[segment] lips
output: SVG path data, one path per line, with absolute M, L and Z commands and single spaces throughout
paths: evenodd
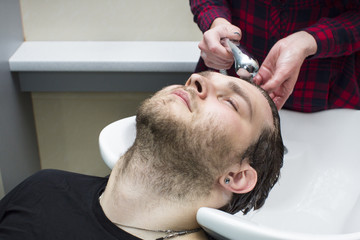
M 179 90 L 175 90 L 172 94 L 173 94 L 179 97 L 186 105 L 190 111 L 191 113 L 192 111 L 190 104 L 190 100 L 188 95 L 185 91 L 178 89 Z

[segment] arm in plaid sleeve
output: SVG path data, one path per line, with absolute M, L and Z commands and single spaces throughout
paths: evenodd
M 224 18 L 230 22 L 231 22 L 231 13 L 228 4 L 229 3 L 225 0 L 190 0 L 190 2 L 191 10 L 194 16 L 194 20 L 198 25 L 201 31 L 203 32 L 207 31 L 210 27 L 215 18 Z
M 309 33 L 314 37 L 316 41 L 318 46 L 317 52 L 312 58 L 319 58 L 336 57 L 345 55 L 349 55 L 355 52 L 360 50 L 360 9 L 356 10 L 352 10 L 344 13 L 334 18 L 324 18 L 320 19 L 317 23 L 305 29 Z

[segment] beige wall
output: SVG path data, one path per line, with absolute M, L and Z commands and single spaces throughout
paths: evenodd
M 150 40 L 161 41 L 196 41 L 201 39 L 201 33 L 193 22 L 188 0 L 21 0 L 21 5 L 23 20 L 25 40 L 29 41 L 44 40 L 92 40 L 96 41 L 127 40 L 146 41 Z
M 149 93 L 33 93 L 32 95 L 41 161 L 41 167 L 45 169 L 49 168 L 66 170 L 95 175 L 107 175 L 109 170 L 102 160 L 99 152 L 98 137 L 101 130 L 108 124 L 122 118 L 134 115 L 140 102 L 150 95 Z
M 155 41 L 197 41 L 201 39 L 201 33 L 193 22 L 188 0 L 182 0 L 30 0 L 20 0 L 24 30 L 25 41 Z M 98 148 L 98 135 L 103 127 L 118 119 L 135 114 L 138 104 L 150 93 L 33 93 L 32 95 L 42 168 L 54 168 L 101 176 L 108 174 L 109 170 L 101 159 Z

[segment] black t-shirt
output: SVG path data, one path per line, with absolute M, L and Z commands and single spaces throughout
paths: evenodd
M 45 239 L 57 239 L 61 240 L 82 239 L 90 240 L 92 239 L 113 240 L 117 239 L 136 240 L 140 240 L 115 226 L 105 215 L 99 203 L 98 199 L 101 193 L 105 188 L 108 178 L 96 177 L 56 170 L 42 170 L 24 181 L 3 198 L 0 202 L 0 239 L 3 240 L 9 239 L 14 240 L 34 239 L 38 240 Z

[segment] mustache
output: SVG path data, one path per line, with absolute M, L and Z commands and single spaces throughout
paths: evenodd
M 188 86 L 184 86 L 183 89 L 184 90 L 188 93 L 189 93 L 190 97 L 191 100 L 195 99 L 195 98 L 197 95 L 197 91 L 192 87 Z

